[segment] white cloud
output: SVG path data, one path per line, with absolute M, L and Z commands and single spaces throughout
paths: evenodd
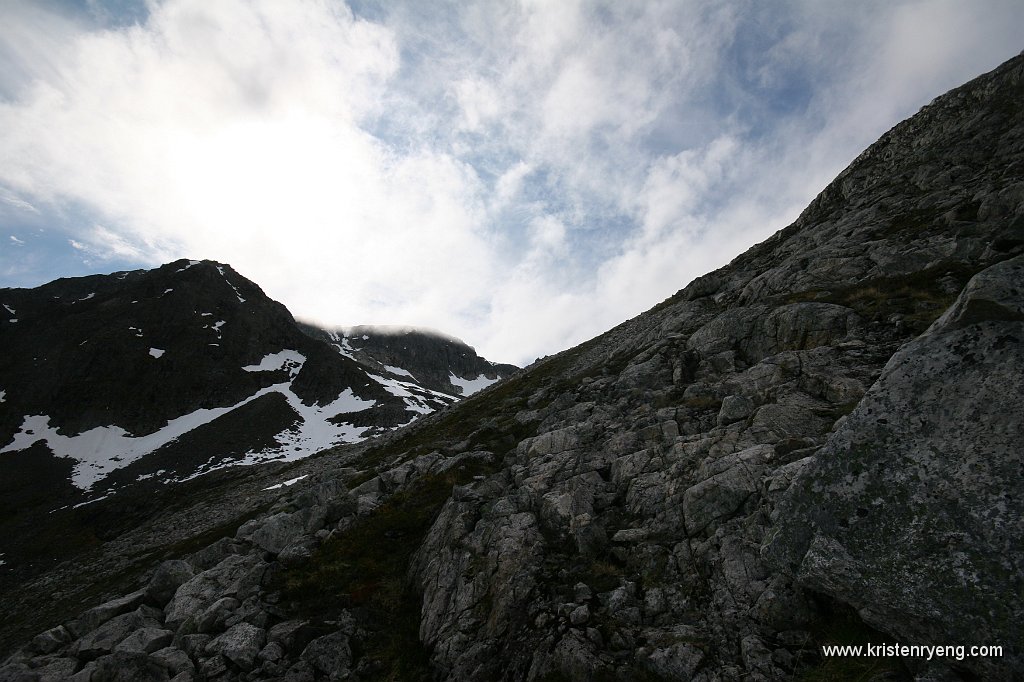
M 181 256 L 226 260 L 302 317 L 333 324 L 412 324 L 438 328 L 464 338 L 492 359 L 525 362 L 587 338 L 643 310 L 783 226 L 862 148 L 928 99 L 1015 54 L 1024 6 L 1014 2 L 961 3 L 952 0 L 852 3 L 709 3 L 654 0 L 644 3 L 524 2 L 453 3 L 426 11 L 418 3 L 385 3 L 373 21 L 356 16 L 339 0 L 167 0 L 152 3 L 145 21 L 104 28 L 48 11 L 26 0 L 11 0 L 0 28 L 0 200 L 15 209 L 67 218 L 72 246 L 92 262 L 131 260 L 146 265 Z
M 39 214 L 39 210 L 29 202 L 0 187 L 0 201 L 21 211 L 35 214 Z
M 17 246 L 22 246 L 26 243 L 24 241 L 13 235 L 10 235 L 9 238 L 11 242 Z

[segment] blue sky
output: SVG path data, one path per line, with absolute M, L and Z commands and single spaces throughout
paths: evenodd
M 154 266 L 183 256 L 227 261 L 303 318 L 326 324 L 401 324 L 433 327 L 460 336 L 490 359 L 522 363 L 576 344 L 648 308 L 783 227 L 870 142 L 931 99 L 1020 52 L 1024 5 L 1016 0 L 867 2 L 792 1 L 482 2 L 279 0 L 3 0 L 0 14 L 0 286 L 34 286 L 58 277 Z

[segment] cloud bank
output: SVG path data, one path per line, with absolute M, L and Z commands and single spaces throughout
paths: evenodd
M 522 363 L 578 343 L 649 307 L 788 223 L 863 147 L 930 99 L 1017 53 L 1024 6 L 1016 2 L 677 2 L 615 3 L 556 1 L 418 3 L 248 0 L 163 0 L 120 11 L 94 4 L 92 13 L 15 0 L 0 10 L 0 217 L 11 239 L 0 255 L 0 275 L 11 285 L 32 285 L 57 276 L 192 257 L 227 261 L 301 317 L 332 325 L 399 324 L 438 328 L 467 340 L 489 359 Z

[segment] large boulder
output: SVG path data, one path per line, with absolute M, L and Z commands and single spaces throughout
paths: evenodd
M 178 587 L 174 596 L 165 608 L 167 626 L 172 629 L 176 629 L 189 618 L 199 618 L 214 602 L 223 597 L 231 597 L 240 600 L 258 591 L 265 566 L 261 558 L 254 554 L 229 556 L 214 567 L 200 573 Z
M 235 625 L 206 645 L 207 654 L 219 654 L 239 667 L 247 671 L 252 669 L 258 654 L 266 642 L 266 634 L 264 630 L 248 623 L 243 622 Z
M 1010 679 L 1024 667 L 1024 587 L 1024 449 L 1024 255 L 993 266 L 972 278 L 954 305 L 921 336 L 894 354 L 876 383 L 809 465 L 803 468 L 777 511 L 777 522 L 763 548 L 764 557 L 778 567 L 792 572 L 803 586 L 854 606 L 866 622 L 905 643 L 931 644 L 1004 645 L 1002 658 L 968 658 L 955 663 L 987 679 Z
M 144 605 L 135 611 L 114 617 L 83 637 L 78 644 L 78 657 L 85 660 L 91 660 L 103 655 L 111 653 L 124 640 L 137 631 L 147 628 L 159 631 L 160 625 L 158 618 L 159 612 Z
M 194 571 L 190 564 L 181 560 L 170 560 L 161 563 L 154 572 L 146 589 L 145 594 L 148 601 L 162 607 L 173 597 L 178 587 L 193 577 Z

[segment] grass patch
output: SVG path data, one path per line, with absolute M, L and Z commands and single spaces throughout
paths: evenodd
M 679 403 L 685 407 L 697 410 L 712 410 L 716 411 L 721 410 L 722 400 L 711 396 L 695 396 L 693 397 L 684 399 Z
M 162 555 L 164 559 L 180 558 L 198 551 L 225 537 L 234 537 L 239 527 L 248 521 L 258 517 L 270 509 L 272 504 L 268 503 L 255 508 L 248 512 L 223 523 L 219 524 L 186 539 L 162 547 Z
M 807 301 L 826 302 L 845 306 L 854 309 L 864 320 L 880 322 L 895 314 L 901 315 L 909 332 L 915 335 L 920 334 L 952 304 L 959 292 L 977 269 L 943 266 L 919 271 L 905 276 L 877 278 L 828 292 L 812 291 L 799 292 L 787 298 L 788 303 Z M 940 283 L 943 279 L 950 283 L 945 289 Z
M 299 617 L 323 621 L 337 617 L 344 608 L 359 612 L 361 624 L 371 634 L 360 642 L 360 653 L 375 680 L 430 680 L 429 654 L 420 642 L 418 634 L 421 597 L 405 583 L 410 561 L 450 494 L 453 486 L 468 483 L 476 476 L 491 473 L 494 466 L 478 462 L 469 462 L 441 474 L 424 476 L 405 490 L 396 494 L 344 533 L 324 543 L 310 561 L 282 572 L 274 588 L 280 590 L 284 605 Z
M 625 568 L 606 558 L 597 558 L 586 565 L 579 576 L 579 581 L 586 583 L 595 593 L 607 592 L 618 588 L 625 573 Z
M 913 679 L 899 657 L 826 657 L 822 656 L 816 666 L 798 672 L 796 679 L 802 682 L 843 682 L 869 680 L 883 673 L 890 675 L 888 679 L 909 681 Z M 865 624 L 850 607 L 836 604 L 832 606 L 827 617 L 818 630 L 812 633 L 816 642 L 815 653 L 821 655 L 821 645 L 855 645 L 880 644 L 893 639 Z

